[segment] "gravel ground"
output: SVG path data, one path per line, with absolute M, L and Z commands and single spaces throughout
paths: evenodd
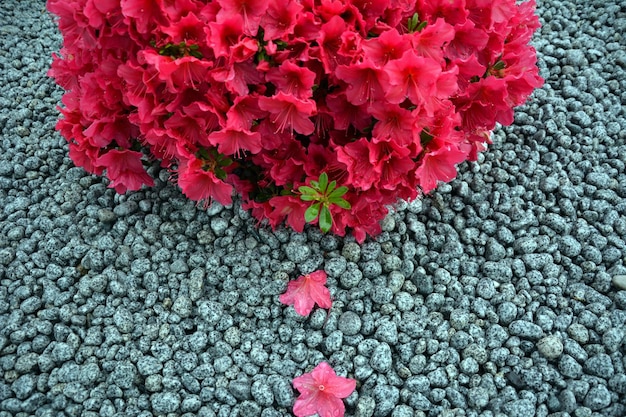
M 349 416 L 618 417 L 626 416 L 626 119 L 623 106 L 626 101 L 626 3 L 617 1 L 541 1 L 537 10 L 544 26 L 534 37 L 546 83 L 516 115 L 515 125 L 497 131 L 492 148 L 475 163 L 462 164 L 458 178 L 423 200 L 403 205 L 384 221 L 382 235 L 359 246 L 351 238 L 324 236 L 314 229 L 298 235 L 283 229 L 254 231 L 254 221 L 237 206 L 197 210 L 162 174 L 155 188 L 118 197 L 101 178 L 90 176 L 69 161 L 65 142 L 54 129 L 61 92 L 46 75 L 52 52 L 59 49 L 60 37 L 42 1 L 4 0 L 0 10 L 0 416 L 147 416 L 156 415 L 271 417 L 289 415 L 295 396 L 290 381 L 325 359 L 342 375 L 357 379 L 357 389 L 346 401 Z M 331 311 L 317 310 L 304 319 L 277 300 L 291 278 L 321 268 L 327 271 L 334 304 Z

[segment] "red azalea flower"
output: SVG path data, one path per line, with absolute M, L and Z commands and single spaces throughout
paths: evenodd
M 130 123 L 126 115 L 119 114 L 110 118 L 103 118 L 92 121 L 90 125 L 83 132 L 85 136 L 89 138 L 89 142 L 93 145 L 102 148 L 106 147 L 114 141 L 119 146 L 126 148 L 130 148 L 130 143 L 129 138 L 138 136 L 139 129 Z
M 366 39 L 362 42 L 362 46 L 365 56 L 379 67 L 383 66 L 391 60 L 401 59 L 404 53 L 410 49 L 411 45 L 409 35 L 402 35 L 394 28 L 390 28 L 389 30 L 385 31 L 379 36 L 374 38 Z
M 443 18 L 451 25 L 463 24 L 466 20 L 469 13 L 467 9 L 466 10 L 465 0 L 417 0 L 417 4 L 416 7 L 420 16 L 428 16 L 430 23 L 438 18 Z
M 354 64 L 338 66 L 335 72 L 336 77 L 349 84 L 345 92 L 346 96 L 351 103 L 357 106 L 364 104 L 371 104 L 382 99 L 385 93 L 380 79 L 383 78 L 382 71 L 374 65 L 372 61 L 366 60 L 363 62 Z
M 336 152 L 331 147 L 315 143 L 311 143 L 307 148 L 307 158 L 305 159 L 304 170 L 308 177 L 314 177 L 318 176 L 320 172 L 326 172 L 330 178 L 334 179 L 340 184 L 346 182 L 347 177 L 346 166 L 337 160 Z
M 358 130 L 363 130 L 370 126 L 372 120 L 367 111 L 367 105 L 364 104 L 359 106 L 354 105 L 348 101 L 346 94 L 342 92 L 326 95 L 326 104 L 329 110 L 328 114 L 334 120 L 334 129 L 341 130 L 346 130 L 351 126 Z
M 454 27 L 447 23 L 444 19 L 440 18 L 433 23 L 429 24 L 422 30 L 415 33 L 411 39 L 414 51 L 419 55 L 429 57 L 438 62 L 442 62 L 444 57 L 443 48 L 447 44 L 455 37 L 455 31 Z
M 267 0 L 216 0 L 222 8 L 218 14 L 218 21 L 222 16 L 227 17 L 237 15 L 242 17 L 244 30 L 250 36 L 256 36 L 260 20 L 268 6 Z
M 386 93 L 386 98 L 392 103 L 401 103 L 407 98 L 415 105 L 424 108 L 429 115 L 434 114 L 439 105 L 439 99 L 447 98 L 457 90 L 456 75 L 459 71 L 455 68 L 442 73 L 441 67 L 437 62 L 430 58 L 418 56 L 412 51 L 407 51 L 401 60 L 390 61 L 385 67 L 385 73 L 388 78 L 390 86 Z
M 447 146 L 438 149 L 433 152 L 426 153 L 422 159 L 419 166 L 415 171 L 415 175 L 419 182 L 421 189 L 425 194 L 436 188 L 438 181 L 448 182 L 455 178 L 457 174 L 455 165 L 465 160 L 467 156 L 464 152 L 452 146 Z
M 208 142 L 214 146 L 217 146 L 220 153 L 227 155 L 233 155 L 237 158 L 241 158 L 243 155 L 243 151 L 247 151 L 253 154 L 260 152 L 262 148 L 261 136 L 258 132 L 254 132 L 234 127 L 227 127 L 225 130 L 211 132 L 208 137 Z
M 304 149 L 301 143 L 292 137 L 288 136 L 283 138 L 280 147 L 269 152 L 264 152 L 252 157 L 252 161 L 259 166 L 265 167 L 269 174 L 269 176 L 276 185 L 281 186 L 289 184 L 294 182 L 294 178 L 302 178 L 304 173 L 303 168 L 305 157 Z
M 322 362 L 310 373 L 301 375 L 293 380 L 293 385 L 301 394 L 296 400 L 293 407 L 294 414 L 298 417 L 303 417 L 317 414 L 321 417 L 343 417 L 345 409 L 342 399 L 347 397 L 353 392 L 356 387 L 356 381 L 352 379 L 337 376 L 332 368 L 326 362 Z
M 187 45 L 191 44 L 202 45 L 206 39 L 206 34 L 204 30 L 204 23 L 194 12 L 187 12 L 185 16 L 179 19 L 174 20 L 170 20 L 169 24 L 160 28 L 162 32 L 170 36 L 169 42 L 177 44 L 184 41 Z
M 327 276 L 324 270 L 320 270 L 312 273 L 301 276 L 296 281 L 290 281 L 286 292 L 279 297 L 281 303 L 289 305 L 293 304 L 296 312 L 303 316 L 308 316 L 315 304 L 327 309 L 331 308 L 332 304 L 330 293 L 325 286 Z
M 413 143 L 412 130 L 415 123 L 415 119 L 411 111 L 402 108 L 398 105 L 379 105 L 369 107 L 370 114 L 377 120 L 372 131 L 372 138 L 378 140 L 392 140 L 402 146 L 407 146 Z
M 349 143 L 342 147 L 337 147 L 336 151 L 338 160 L 347 166 L 348 178 L 348 182 L 354 187 L 364 190 L 368 190 L 379 181 L 380 168 L 379 166 L 380 162 L 376 158 L 376 153 L 375 145 L 365 138 L 361 138 L 357 141 Z
M 143 55 L 147 63 L 153 66 L 157 69 L 159 78 L 166 83 L 168 91 L 174 94 L 180 93 L 183 90 L 189 88 L 196 89 L 205 79 L 209 69 L 213 66 L 212 62 L 198 59 L 192 56 L 186 56 L 175 59 L 165 56 L 160 55 L 155 51 L 146 51 Z
M 269 112 L 271 120 L 277 127 L 276 132 L 283 132 L 286 128 L 301 134 L 308 135 L 314 132 L 314 124 L 310 119 L 316 112 L 316 106 L 314 100 L 304 99 L 300 99 L 291 94 L 286 94 L 281 91 L 271 97 L 259 97 L 259 107 Z
M 466 60 L 474 56 L 475 53 L 485 48 L 488 42 L 489 36 L 484 30 L 477 28 L 471 20 L 467 20 L 464 24 L 459 24 L 454 27 L 454 37 L 445 48 L 446 55 L 449 59 L 456 60 L 461 59 Z
M 96 1 L 89 1 L 85 4 L 83 12 L 88 19 L 89 25 L 95 28 L 99 28 L 104 25 L 106 20 L 112 15 L 120 13 L 119 8 L 119 0 L 100 0 Z
M 244 25 L 243 17 L 237 14 L 226 17 L 219 21 L 209 23 L 205 30 L 208 36 L 208 41 L 209 45 L 213 50 L 216 57 L 228 57 L 230 53 L 230 48 L 238 43 L 241 39 L 243 35 Z
M 412 103 L 419 106 L 423 106 L 435 93 L 436 80 L 441 73 L 441 65 L 435 61 L 429 58 L 418 56 L 414 51 L 410 50 L 403 54 L 402 59 L 390 61 L 385 67 L 385 73 L 388 77 L 389 87 L 386 93 L 386 98 L 392 103 L 401 103 L 408 97 Z
M 333 16 L 329 21 L 323 24 L 319 33 L 319 37 L 318 41 L 319 45 L 317 49 L 320 61 L 322 62 L 326 74 L 332 73 L 338 65 L 343 64 L 348 59 L 343 59 L 338 53 L 341 46 L 341 36 L 347 29 L 345 21 L 339 16 Z
M 267 111 L 261 110 L 258 106 L 258 101 L 259 97 L 256 95 L 245 95 L 236 97 L 233 104 L 227 112 L 226 117 L 229 126 L 244 129 L 250 129 L 255 121 L 263 118 L 267 115 Z
M 123 194 L 128 190 L 139 190 L 143 184 L 150 186 L 154 185 L 153 179 L 146 173 L 141 161 L 142 153 L 125 149 L 122 150 L 112 149 L 96 159 L 96 164 L 105 169 L 108 177 L 111 181 L 109 188 L 115 188 L 117 193 Z
M 286 5 L 284 0 L 269 0 L 266 13 L 262 17 L 260 23 L 264 30 L 264 40 L 267 41 L 275 39 L 281 39 L 286 38 L 293 33 L 296 23 L 296 18 L 298 14 L 302 9 L 302 5 L 298 1 L 288 0 Z
M 270 199 L 269 203 L 274 209 L 268 216 L 271 224 L 279 224 L 286 220 L 286 223 L 294 230 L 299 233 L 303 232 L 305 223 L 305 211 L 309 208 L 309 203 L 302 201 L 298 196 L 277 196 Z
M 155 26 L 160 25 L 165 25 L 167 21 L 162 11 L 162 0 L 122 0 L 120 2 L 122 13 L 125 17 L 125 21 L 127 25 L 134 23 L 137 31 L 142 34 L 150 34 Z
M 172 22 L 180 20 L 184 16 L 190 13 L 201 15 L 208 5 L 204 5 L 203 2 L 199 2 L 196 0 L 162 0 L 162 9 L 165 13 L 169 21 Z
M 204 206 L 208 206 L 213 199 L 225 206 L 232 203 L 232 195 L 233 187 L 215 176 L 211 169 L 210 165 L 204 166 L 208 162 L 198 159 L 193 155 L 186 153 L 182 153 L 178 170 L 178 184 L 185 195 L 192 200 L 200 202 L 204 202 Z
M 58 24 L 59 30 L 64 34 L 64 47 L 68 49 L 81 49 L 94 50 L 97 45 L 97 40 L 95 34 L 95 28 L 89 25 L 89 20 L 84 14 L 81 7 L 78 3 L 73 4 L 64 0 L 49 0 L 46 5 L 47 9 L 59 17 Z
M 265 77 L 267 81 L 271 82 L 283 93 L 295 96 L 301 99 L 307 99 L 312 97 L 312 88 L 315 82 L 316 74 L 312 71 L 305 67 L 302 67 L 290 61 L 284 61 L 279 67 L 275 67 L 270 69 Z

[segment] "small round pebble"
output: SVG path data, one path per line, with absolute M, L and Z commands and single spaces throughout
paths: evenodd
M 560 338 L 554 335 L 550 335 L 540 339 L 537 343 L 537 349 L 545 358 L 550 359 L 557 359 L 563 352 L 563 344 Z
M 361 328 L 361 319 L 359 315 L 351 311 L 345 311 L 339 318 L 338 323 L 338 327 L 345 335 L 352 336 L 358 334 Z

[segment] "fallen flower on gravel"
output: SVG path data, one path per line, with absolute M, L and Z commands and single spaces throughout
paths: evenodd
M 345 409 L 342 399 L 347 397 L 353 392 L 356 387 L 356 381 L 352 379 L 337 376 L 335 372 L 330 365 L 325 362 L 321 362 L 309 373 L 304 374 L 298 377 L 293 380 L 293 386 L 300 392 L 300 396 L 296 400 L 293 407 L 293 413 L 298 417 L 310 416 L 317 413 L 321 417 L 340 417 L 344 415 Z
M 284 304 L 289 305 L 293 304 L 296 312 L 303 316 L 308 316 L 316 302 L 322 308 L 330 308 L 332 304 L 329 290 L 325 287 L 327 274 L 322 270 L 301 276 L 297 280 L 288 282 L 287 291 L 278 298 Z

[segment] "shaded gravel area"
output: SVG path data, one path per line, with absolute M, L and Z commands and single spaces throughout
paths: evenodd
M 617 1 L 541 1 L 538 10 L 543 26 L 534 39 L 546 83 L 516 115 L 515 125 L 497 130 L 490 150 L 475 163 L 461 164 L 458 178 L 422 200 L 402 205 L 384 220 L 382 235 L 361 245 L 311 229 L 302 234 L 253 228 L 256 222 L 236 205 L 199 210 L 167 182 L 167 173 L 152 171 L 159 179 L 154 188 L 119 197 L 102 178 L 90 176 L 69 161 L 65 142 L 54 129 L 61 92 L 45 74 L 61 39 L 42 1 L 7 0 L 0 3 L 0 416 L 155 416 L 159 415 L 271 417 L 289 415 L 295 396 L 290 380 L 325 360 L 341 375 L 357 379 L 357 389 L 346 401 L 348 416 L 617 417 L 626 416 L 626 116 L 626 3 Z M 334 303 L 330 312 L 318 309 L 304 319 L 277 300 L 291 278 L 322 268 L 327 272 Z

